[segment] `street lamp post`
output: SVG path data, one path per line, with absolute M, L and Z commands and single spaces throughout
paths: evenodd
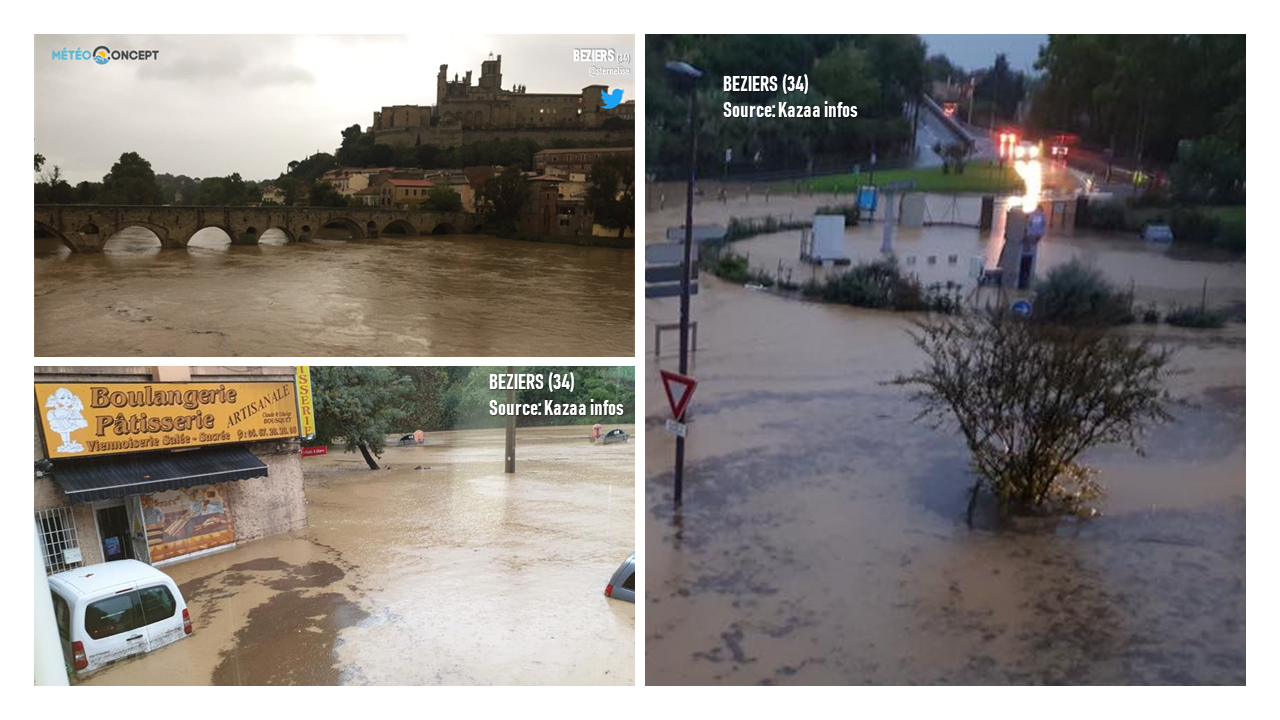
M 515 413 L 510 413 L 507 418 L 505 444 L 505 473 L 510 474 L 515 472 L 516 418 Z M 514 406 L 516 399 L 516 390 L 512 387 L 507 389 L 507 397 L 508 407 Z M 507 366 L 509 375 L 514 375 L 514 366 Z
M 703 73 L 687 63 L 679 61 L 666 62 L 665 69 L 667 78 L 678 89 L 685 90 L 688 95 L 688 105 L 686 129 L 690 137 L 689 176 L 686 193 L 685 233 L 681 279 L 679 343 L 680 350 L 679 369 L 680 375 L 687 375 L 688 364 L 690 282 L 692 253 L 694 188 L 696 181 L 697 133 L 695 125 L 695 107 L 696 85 Z M 674 503 L 678 508 L 682 503 L 685 438 L 677 435 L 674 477 Z

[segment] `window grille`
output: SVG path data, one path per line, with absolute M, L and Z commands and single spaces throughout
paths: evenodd
M 36 521 L 40 530 L 45 567 L 48 574 L 60 572 L 78 567 L 83 563 L 79 560 L 66 562 L 66 549 L 73 549 L 78 556 L 80 547 L 71 508 L 63 507 L 36 511 Z

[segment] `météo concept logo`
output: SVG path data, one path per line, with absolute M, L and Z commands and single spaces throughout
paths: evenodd
M 611 109 L 616 107 L 621 103 L 624 91 L 620 88 L 615 88 L 612 93 L 601 91 L 604 109 Z
M 158 59 L 159 50 L 111 50 L 105 46 L 98 46 L 91 53 L 80 48 L 72 50 L 65 47 L 60 50 L 52 50 L 52 60 L 92 60 L 99 65 L 106 65 L 111 60 L 151 60 Z

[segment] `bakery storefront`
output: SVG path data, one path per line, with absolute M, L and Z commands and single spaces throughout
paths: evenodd
M 238 543 L 306 527 L 299 438 L 313 434 L 307 368 L 190 368 L 37 368 L 34 388 L 37 422 L 35 500 L 37 533 L 41 536 L 47 573 L 122 558 L 162 565 L 232 548 Z

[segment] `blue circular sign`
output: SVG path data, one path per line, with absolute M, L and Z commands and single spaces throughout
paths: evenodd
M 1032 306 L 1030 302 L 1026 300 L 1020 300 L 1013 303 L 1010 308 L 1013 313 L 1021 317 L 1026 318 L 1030 316 L 1032 311 Z

